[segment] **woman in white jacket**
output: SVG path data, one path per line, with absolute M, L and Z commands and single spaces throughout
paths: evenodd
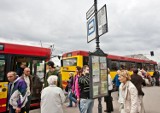
M 138 92 L 136 88 L 130 80 L 131 78 L 127 70 L 123 70 L 120 72 L 119 79 L 121 83 L 120 87 L 119 88 L 119 97 L 120 109 L 120 113 L 138 113 Z
M 65 96 L 61 88 L 57 87 L 57 81 L 58 77 L 55 75 L 51 75 L 47 80 L 49 84 L 50 85 L 42 90 L 41 99 L 41 113 L 63 113 L 62 104 L 63 104 L 65 100 Z

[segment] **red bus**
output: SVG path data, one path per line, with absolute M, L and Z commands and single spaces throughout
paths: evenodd
M 150 74 L 152 76 L 155 69 L 157 65 L 157 62 L 150 60 L 144 60 L 136 58 L 132 58 L 123 56 L 111 55 L 110 54 L 107 56 L 106 57 L 108 61 L 108 67 L 109 67 L 111 71 L 110 74 L 112 78 L 113 79 L 116 74 L 116 70 L 117 72 L 118 68 L 119 70 L 122 64 L 125 68 L 126 69 L 130 71 L 130 75 L 131 73 L 132 68 L 136 67 L 142 69 L 140 68 L 145 68 Z M 80 66 L 82 67 L 84 65 L 88 65 L 89 57 L 89 52 L 88 51 L 76 50 L 78 51 L 74 51 L 68 52 L 63 54 L 62 57 L 61 65 L 62 65 L 61 69 L 62 79 L 62 83 L 65 88 L 66 84 L 67 79 L 68 81 L 69 76 L 69 72 L 75 72 L 76 70 L 76 66 Z
M 7 108 L 7 101 L 8 83 L 7 78 L 6 76 L 9 71 L 16 71 L 19 67 L 21 63 L 25 63 L 27 67 L 29 67 L 31 71 L 31 75 L 33 76 L 33 90 L 31 103 L 31 107 L 39 107 L 40 101 L 40 93 L 42 89 L 43 81 L 44 76 L 46 72 L 46 64 L 45 62 L 49 60 L 51 51 L 49 48 L 38 47 L 22 45 L 5 43 L 0 42 L 0 112 L 6 112 Z

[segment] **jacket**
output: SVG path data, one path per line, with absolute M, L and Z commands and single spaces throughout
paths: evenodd
M 41 99 L 41 113 L 63 113 L 63 111 L 62 104 L 63 104 L 65 100 L 65 96 L 61 88 L 60 88 L 55 85 L 51 85 L 47 87 L 42 90 Z
M 110 90 L 110 92 L 113 88 L 112 78 L 111 77 L 109 73 L 108 75 L 108 90 Z
M 78 82 L 80 90 L 80 98 L 84 98 L 85 99 L 90 98 L 90 92 L 89 94 L 90 90 L 90 86 L 89 88 L 90 82 L 89 74 L 85 74 L 87 75 L 80 76 Z
M 48 84 L 47 80 L 49 76 L 53 75 L 57 75 L 58 79 L 57 82 L 57 86 L 61 88 L 62 88 L 61 79 L 61 74 L 57 71 L 59 70 L 55 70 L 52 72 L 53 71 L 48 71 L 45 77 L 44 82 L 44 87 L 47 87 L 48 85 Z
M 28 75 L 30 82 L 30 89 L 31 93 L 34 91 L 32 90 L 33 88 L 32 84 L 33 86 L 32 75 L 30 75 L 29 77 Z M 22 74 L 21 79 L 25 81 L 24 78 L 24 76 L 26 75 Z
M 134 84 L 138 91 L 138 95 L 140 95 L 144 96 L 144 92 L 142 90 L 142 84 L 144 81 L 140 75 L 134 74 L 131 76 L 131 82 Z
M 23 102 L 21 100 L 20 96 L 23 97 L 27 94 L 26 93 L 27 86 L 24 80 L 23 81 L 20 77 L 16 77 L 18 78 L 12 83 L 10 82 L 8 86 L 8 90 L 9 88 L 8 93 L 9 99 L 8 97 L 9 101 L 9 104 L 15 109 L 17 107 L 22 108 Z M 12 104 L 12 103 L 17 103 L 13 105 Z M 15 98 L 15 97 L 19 97 L 20 98 Z
M 117 86 L 115 87 L 119 87 L 121 83 L 120 83 L 119 79 L 118 81 L 119 76 L 120 75 L 116 74 L 113 80 L 113 83 Z
M 119 109 L 126 111 L 124 112 L 127 113 L 138 113 L 138 105 L 139 107 L 138 102 L 138 92 L 136 88 L 131 81 L 127 81 L 125 85 L 123 84 L 125 83 L 121 83 L 120 87 L 119 88 L 119 98 L 118 102 L 122 105 L 124 105 L 120 107 L 123 107 Z
M 79 76 L 77 75 L 76 74 L 73 80 L 72 91 L 76 96 L 79 100 L 80 97 L 80 88 L 78 82 Z

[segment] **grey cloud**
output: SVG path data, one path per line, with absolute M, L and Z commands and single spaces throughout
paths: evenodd
M 1 41 L 4 37 L 6 42 L 13 42 L 13 40 L 23 43 L 26 42 L 33 44 L 34 43 L 38 45 L 42 42 L 44 46 L 48 47 L 54 43 L 56 53 L 60 52 L 61 53 L 74 50 L 85 50 L 94 51 L 96 47 L 95 40 L 88 44 L 87 41 L 86 17 L 86 13 L 93 4 L 93 0 L 83 0 L 79 1 L 73 0 L 46 0 L 48 1 L 40 0 L 14 0 L 14 2 L 11 0 L 0 0 L 0 33 Z M 107 4 L 107 12 L 108 16 L 109 32 L 100 37 L 100 47 L 106 52 L 125 55 L 144 51 L 155 50 L 159 49 L 160 35 L 160 17 L 158 13 L 160 9 L 160 0 L 154 0 L 153 1 L 147 0 L 119 0 L 121 1 L 114 0 L 110 1 L 102 0 L 98 2 L 98 10 L 105 4 Z

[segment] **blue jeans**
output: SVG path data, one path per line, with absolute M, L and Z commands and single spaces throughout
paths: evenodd
M 94 100 L 92 99 L 80 99 L 80 112 L 83 113 L 92 113 L 92 111 L 94 104 Z
M 73 107 L 72 106 L 72 102 L 77 103 L 77 101 L 73 96 L 72 92 L 70 90 L 68 95 L 70 102 L 69 101 L 69 106 Z

